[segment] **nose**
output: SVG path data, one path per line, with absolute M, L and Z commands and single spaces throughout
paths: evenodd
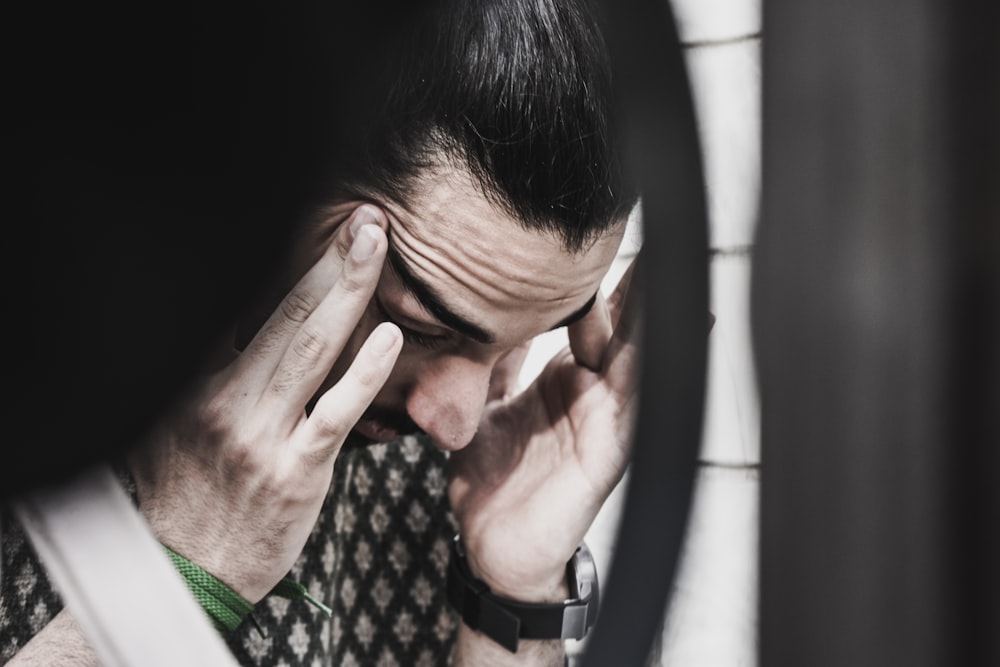
M 426 365 L 419 373 L 407 396 L 406 407 L 410 418 L 443 449 L 451 451 L 461 449 L 471 441 L 477 430 L 486 401 L 493 361 L 475 360 L 458 356 L 450 356 Z

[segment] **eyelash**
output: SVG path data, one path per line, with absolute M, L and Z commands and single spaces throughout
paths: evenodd
M 379 313 L 382 319 L 396 325 L 400 330 L 404 338 L 404 342 L 414 344 L 432 350 L 439 346 L 445 340 L 445 336 L 429 334 L 416 331 L 400 323 L 391 317 L 378 298 L 374 298 L 374 302 Z

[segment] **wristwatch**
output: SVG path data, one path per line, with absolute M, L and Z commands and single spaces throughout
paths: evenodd
M 469 569 L 460 536 L 456 535 L 453 541 L 447 579 L 447 595 L 449 603 L 460 615 L 465 624 L 489 637 L 513 653 L 517 651 L 519 639 L 582 639 L 594 624 L 598 612 L 599 590 L 596 567 L 591 553 L 585 544 L 581 544 L 567 565 L 567 580 L 570 598 L 561 603 L 544 604 L 523 602 L 504 598 L 493 594 L 485 583 L 475 578 Z

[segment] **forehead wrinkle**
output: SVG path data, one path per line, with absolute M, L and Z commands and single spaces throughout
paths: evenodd
M 585 289 L 578 289 L 579 274 L 574 273 L 553 281 L 551 276 L 543 276 L 543 272 L 533 271 L 529 268 L 544 261 L 545 252 L 537 260 L 530 257 L 516 258 L 500 257 L 502 249 L 495 248 L 490 239 L 471 233 L 459 239 L 451 231 L 451 226 L 447 221 L 432 228 L 439 237 L 430 242 L 413 222 L 397 215 L 397 222 L 404 233 L 396 235 L 399 247 L 415 255 L 407 260 L 409 265 L 420 269 L 430 275 L 453 281 L 470 292 L 494 301 L 512 301 L 520 303 L 559 304 L 575 300 Z M 533 243 L 545 243 L 558 252 L 562 252 L 561 247 L 540 238 L 531 238 Z M 565 292 L 568 285 L 572 293 Z
M 566 252 L 556 235 L 542 230 L 528 228 L 491 202 L 464 169 L 439 168 L 428 171 L 410 201 L 392 207 L 395 219 L 404 232 L 416 242 L 401 239 L 400 245 L 414 252 L 420 261 L 412 258 L 410 264 L 454 281 L 473 292 L 489 289 L 494 297 L 542 303 L 558 302 L 573 298 L 562 293 L 562 288 L 575 282 L 576 275 L 565 276 L 555 284 L 520 265 L 533 266 L 545 261 L 546 251 Z M 491 226 L 477 227 L 483 221 L 510 225 L 509 233 L 528 237 L 528 247 L 537 252 L 538 256 L 507 257 L 498 262 L 499 244 L 511 240 L 508 233 L 497 239 L 489 233 Z M 417 244 L 437 251 L 440 261 L 417 248 Z M 473 226 L 485 233 L 468 234 L 469 221 L 477 221 Z M 485 269 L 492 273 L 491 280 L 481 276 Z M 443 252 L 441 248 L 452 248 L 452 253 Z M 445 193 L 436 198 L 434 192 Z
M 496 337 L 484 328 L 469 321 L 449 308 L 433 289 L 412 272 L 392 243 L 390 242 L 387 255 L 390 267 L 400 280 L 405 290 L 414 296 L 424 309 L 432 315 L 439 321 L 467 337 L 484 344 L 491 344 L 496 342 Z
M 414 275 L 412 270 L 390 239 L 387 258 L 390 267 L 400 280 L 406 291 L 413 295 L 425 310 L 442 322 L 451 325 L 452 312 L 446 306 L 442 311 L 443 302 L 425 282 Z M 585 316 L 593 306 L 597 296 L 594 292 L 591 297 L 580 307 L 547 329 L 551 331 L 572 324 Z M 553 304 L 557 307 L 576 301 L 578 294 L 560 295 L 546 299 L 536 299 L 537 303 Z M 464 331 L 466 336 L 483 343 L 495 342 L 495 337 L 484 329 L 480 331 Z M 433 261 L 428 259 L 410 244 L 403 241 L 402 246 L 411 250 L 420 261 L 414 262 L 418 267 L 426 263 L 433 265 Z M 462 322 L 452 328 L 461 331 L 468 323 Z M 442 271 L 448 275 L 455 275 L 450 272 Z M 455 280 L 461 282 L 456 275 Z
M 395 252 L 397 261 L 424 285 L 432 288 L 442 304 L 447 297 L 449 310 L 476 319 L 481 311 L 490 318 L 486 325 L 498 334 L 508 333 L 507 318 L 531 318 L 543 331 L 575 317 L 578 311 L 586 311 L 587 300 L 594 295 L 615 252 L 601 248 L 616 240 L 610 237 L 579 253 L 567 251 L 556 238 L 538 230 L 526 229 L 504 212 L 496 210 L 467 180 L 467 174 L 429 173 L 405 205 L 395 201 L 383 202 L 390 223 L 389 248 Z M 422 302 L 425 311 L 435 316 Z
M 413 275 L 413 266 L 430 276 L 453 282 L 470 293 L 495 305 L 500 304 L 521 309 L 528 304 L 557 308 L 568 303 L 576 302 L 586 289 L 585 285 L 581 284 L 569 277 L 555 282 L 535 278 L 538 274 L 530 270 L 519 270 L 513 261 L 496 262 L 497 255 L 488 253 L 485 246 L 477 244 L 476 252 L 470 252 L 466 245 L 450 244 L 455 253 L 446 254 L 423 241 L 418 234 L 407 232 L 417 243 L 398 237 L 399 248 L 409 251 L 413 256 L 406 259 L 397 251 L 397 257 Z M 532 264 L 529 259 L 524 264 Z

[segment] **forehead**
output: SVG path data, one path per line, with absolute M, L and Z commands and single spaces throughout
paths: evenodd
M 406 205 L 387 203 L 390 246 L 411 273 L 429 287 L 452 308 L 495 331 L 509 330 L 511 334 L 532 335 L 549 328 L 580 308 L 596 291 L 620 244 L 624 225 L 578 252 L 567 251 L 555 234 L 527 228 L 488 198 L 464 170 L 438 169 L 425 175 Z

